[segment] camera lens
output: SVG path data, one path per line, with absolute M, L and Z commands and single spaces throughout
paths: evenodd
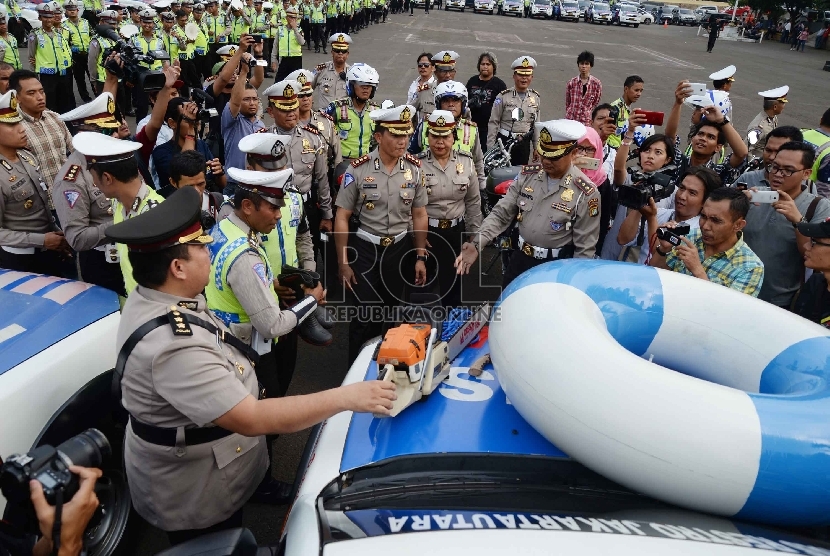
M 74 465 L 85 467 L 101 467 L 104 460 L 109 458 L 112 452 L 110 444 L 106 437 L 97 429 L 91 428 L 62 443 L 56 449 L 67 459 Z

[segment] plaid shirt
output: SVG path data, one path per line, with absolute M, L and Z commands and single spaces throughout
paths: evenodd
M 40 119 L 36 120 L 21 110 L 19 111 L 23 118 L 22 124 L 25 129 L 29 145 L 28 149 L 34 154 L 49 195 L 49 208 L 54 209 L 51 194 L 52 187 L 58 173 L 68 156 L 74 149 L 72 142 L 72 137 L 64 122 L 60 120 L 58 114 L 49 110 L 44 110 Z
M 566 86 L 566 99 L 565 97 L 566 111 L 565 118 L 581 122 L 587 126 L 591 126 L 591 114 L 594 108 L 599 104 L 602 93 L 602 86 L 600 80 L 593 76 L 589 76 L 585 94 L 582 93 L 583 86 L 578 75 L 569 81 Z
M 738 167 L 732 168 L 730 161 L 732 156 L 726 156 L 724 151 L 718 151 L 707 162 L 705 166 L 718 174 L 722 181 L 722 186 L 728 186 L 735 182 L 740 175 L 745 172 L 748 162 L 748 157 L 745 157 Z M 685 170 L 691 167 L 691 159 L 681 149 L 681 141 L 679 135 L 675 137 L 675 156 L 674 163 L 677 167 L 677 171 L 675 177 L 677 181 Z
M 764 275 L 764 267 L 763 263 L 744 241 L 740 235 L 734 246 L 725 251 L 706 258 L 700 229 L 693 229 L 686 237 L 696 246 L 705 272 L 710 281 L 742 292 L 757 297 L 760 291 Z M 688 275 L 693 275 L 672 249 L 666 257 L 666 264 L 671 270 Z

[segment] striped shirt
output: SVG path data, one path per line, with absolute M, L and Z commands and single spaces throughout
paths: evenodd
M 593 76 L 589 76 L 587 85 L 583 87 L 580 77 L 576 76 L 569 81 L 566 86 L 566 100 L 565 98 L 566 109 L 565 118 L 577 121 L 587 126 L 591 126 L 591 114 L 594 108 L 599 104 L 602 93 L 602 86 L 600 80 Z
M 725 251 L 706 257 L 701 231 L 693 228 L 686 237 L 696 246 L 705 272 L 710 281 L 742 292 L 757 297 L 760 291 L 764 275 L 764 267 L 763 263 L 744 241 L 740 234 L 738 240 L 733 246 Z M 673 248 L 666 257 L 666 264 L 669 269 L 683 274 L 692 275 Z
M 54 208 L 51 196 L 52 186 L 59 171 L 74 148 L 72 142 L 72 137 L 64 122 L 60 120 L 58 114 L 47 109 L 43 111 L 41 117 L 37 120 L 20 109 L 22 121 L 28 140 L 28 149 L 34 154 L 38 164 L 40 172 L 49 193 L 49 209 Z

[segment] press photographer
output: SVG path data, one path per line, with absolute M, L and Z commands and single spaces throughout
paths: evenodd
M 670 240 L 673 236 L 662 234 L 664 238 L 657 241 L 649 264 L 654 267 L 667 269 L 717 283 L 753 296 L 758 297 L 764 275 L 764 266 L 761 261 L 743 240 L 742 230 L 746 224 L 746 216 L 749 210 L 749 200 L 740 190 L 727 187 L 721 187 L 711 192 L 702 209 L 699 218 L 700 229 L 690 230 L 687 236 L 678 237 L 683 242 L 676 246 Z M 672 230 L 678 228 L 678 223 L 669 221 L 663 227 Z
M 165 76 L 161 70 L 152 70 L 140 64 L 152 65 L 159 61 L 170 61 L 169 55 L 163 50 L 148 50 L 147 55 L 143 52 L 142 48 L 128 43 L 109 25 L 97 25 L 96 30 L 98 35 L 109 40 L 113 45 L 103 51 L 103 58 L 108 59 L 113 52 L 119 54 L 122 64 L 109 60 L 105 61 L 104 68 L 114 74 L 132 87 L 138 87 L 147 92 L 161 91 L 165 84 Z
M 61 556 L 77 556 L 84 548 L 84 534 L 99 505 L 94 489 L 101 472 L 98 468 L 112 452 L 109 443 L 101 431 L 90 429 L 60 444 L 57 448 L 47 445 L 38 447 L 26 454 L 12 455 L 0 466 L 0 489 L 9 503 L 5 515 L 6 521 L 0 521 L 0 556 L 45 556 L 52 553 Z

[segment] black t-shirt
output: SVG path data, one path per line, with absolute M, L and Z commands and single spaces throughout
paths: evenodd
M 794 307 L 794 312 L 800 316 L 817 323 L 827 328 L 830 328 L 830 293 L 827 289 L 827 282 L 823 274 L 816 272 L 807 281 L 802 288 Z
M 205 87 L 205 91 L 213 100 L 213 104 L 212 108 L 216 109 L 218 116 L 210 118 L 209 125 L 211 130 L 221 130 L 221 116 L 227 103 L 230 101 L 230 93 L 222 91 L 218 94 L 215 93 L 213 83 L 213 81 Z
M 477 74 L 469 79 L 466 85 L 468 92 L 468 105 L 470 108 L 472 118 L 479 128 L 482 136 L 482 141 L 486 140 L 487 132 L 487 128 L 492 108 L 496 95 L 507 88 L 506 84 L 499 78 L 495 76 L 487 81 L 482 81 Z

